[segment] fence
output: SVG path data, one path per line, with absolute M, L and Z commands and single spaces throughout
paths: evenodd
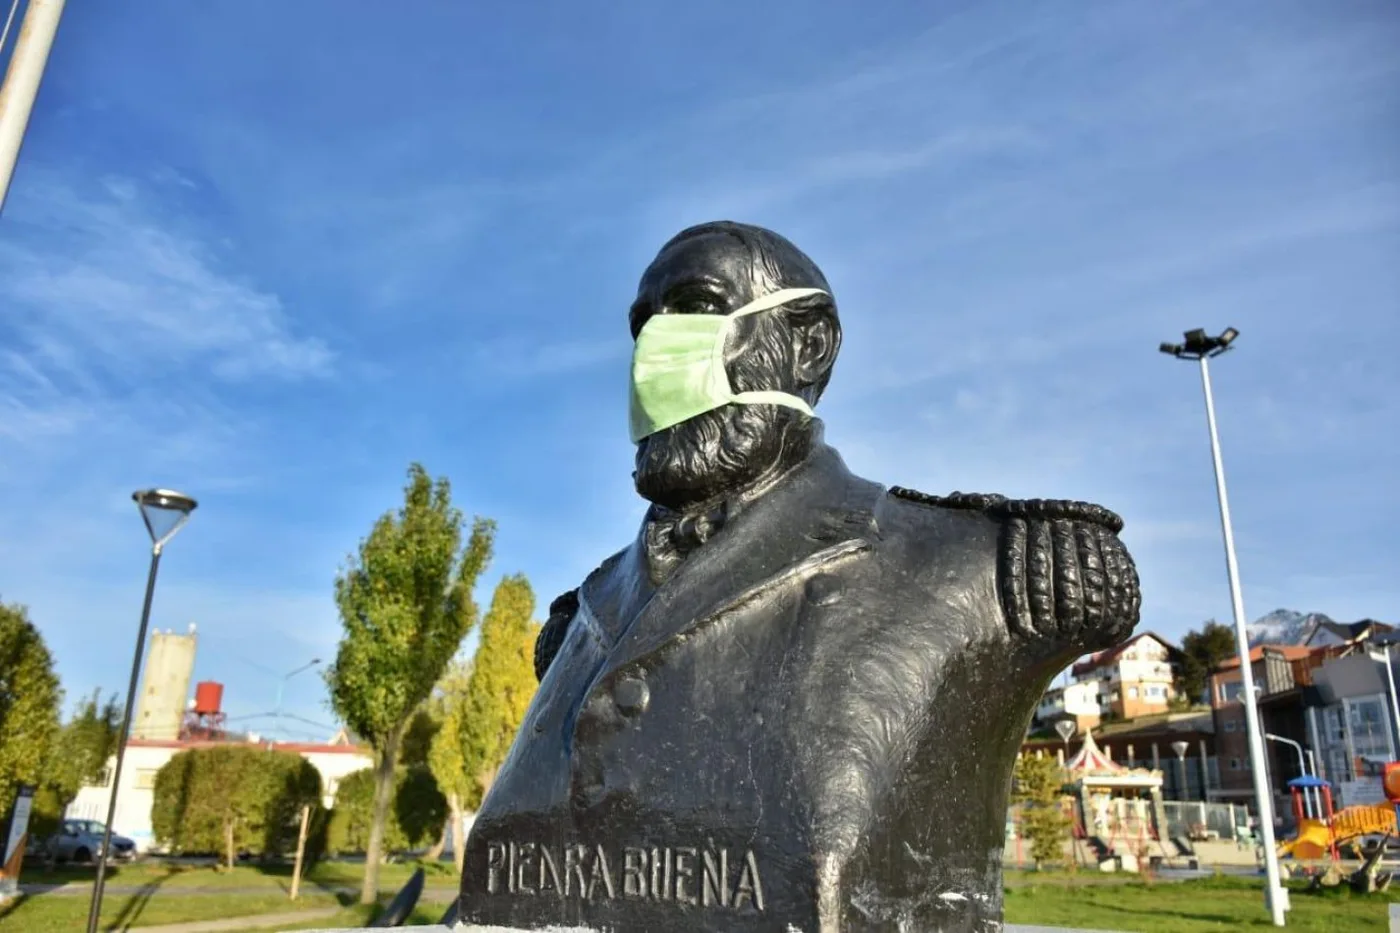
M 1166 837 L 1200 838 L 1206 834 L 1221 840 L 1232 841 L 1236 839 L 1247 818 L 1245 808 L 1232 804 L 1196 802 L 1163 801 L 1167 824 Z M 1093 833 L 1107 837 L 1140 838 L 1153 836 L 1156 832 L 1150 808 L 1145 800 L 1137 801 L 1115 799 L 1109 809 L 1101 815 L 1105 825 L 1093 827 Z M 1013 805 L 1007 813 L 1007 840 L 1016 839 L 1021 816 L 1019 806 Z M 1065 800 L 1066 816 L 1075 817 L 1073 804 Z
M 1247 816 L 1244 808 L 1231 804 L 1220 803 L 1164 801 L 1163 805 L 1166 815 L 1169 836 L 1182 836 L 1188 838 L 1199 838 L 1202 833 L 1209 833 L 1223 840 L 1234 840 L 1240 832 L 1237 827 L 1244 826 Z

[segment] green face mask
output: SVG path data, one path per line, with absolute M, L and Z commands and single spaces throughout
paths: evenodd
M 675 314 L 653 315 L 641 329 L 635 344 L 631 372 L 630 415 L 631 438 L 635 443 L 654 433 L 731 403 L 744 404 L 780 404 L 812 416 L 812 409 L 801 397 L 778 391 L 733 392 L 723 360 L 726 337 L 738 317 L 773 309 L 796 299 L 826 292 L 815 288 L 782 289 L 755 300 L 728 315 Z

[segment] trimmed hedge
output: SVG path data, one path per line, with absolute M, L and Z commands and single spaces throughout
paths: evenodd
M 302 805 L 318 805 L 321 795 L 321 778 L 314 766 L 298 754 L 233 744 L 186 750 L 174 755 L 156 774 L 151 822 L 156 839 L 176 854 L 219 852 L 231 867 L 239 853 L 267 856 L 294 851 Z

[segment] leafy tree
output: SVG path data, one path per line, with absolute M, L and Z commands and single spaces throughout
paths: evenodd
M 0 603 L 0 814 L 7 814 L 21 784 L 39 785 L 59 731 L 59 711 L 62 695 L 52 658 L 41 635 L 28 617 L 27 610 L 23 605 Z
M 451 504 L 450 484 L 444 477 L 434 481 L 419 463 L 409 467 L 403 508 L 380 517 L 335 581 L 335 597 L 345 631 L 335 661 L 325 673 L 333 708 L 346 724 L 369 744 L 374 752 L 375 793 L 367 842 L 361 903 L 373 903 L 377 895 L 379 869 L 400 744 L 411 719 L 430 692 L 478 616 L 471 592 L 491 553 L 495 523 L 476 518 L 466 547 L 461 547 L 463 514 Z
M 1063 843 L 1068 837 L 1070 821 L 1061 804 L 1061 791 L 1064 781 L 1064 774 L 1058 762 L 1053 758 L 1024 755 L 1017 760 L 1014 775 L 1014 800 L 1022 805 L 1022 825 L 1024 833 L 1031 843 L 1031 855 L 1038 869 L 1045 863 L 1058 862 L 1063 858 Z
M 68 806 L 82 787 L 95 782 L 116 750 L 122 711 L 114 694 L 104 703 L 99 702 L 100 690 L 95 692 L 79 706 L 72 719 L 61 728 L 45 771 L 44 784 L 53 794 L 60 812 Z
M 1221 662 L 1236 655 L 1236 639 L 1233 628 L 1209 619 L 1200 630 L 1187 633 L 1182 642 L 1183 658 L 1176 686 L 1178 693 L 1185 697 L 1193 704 L 1201 701 L 1206 689 L 1208 675 Z
M 428 764 L 447 802 L 448 814 L 446 829 L 451 835 L 454 859 L 459 875 L 463 867 L 465 840 L 463 831 L 465 809 L 475 806 L 480 793 L 480 785 L 475 774 L 468 769 L 465 746 L 469 688 L 473 667 L 471 661 L 456 661 L 449 668 L 438 685 L 431 703 L 440 726 L 433 738 L 428 755 Z
M 440 727 L 440 723 L 430 702 L 426 702 L 411 717 L 400 744 L 398 763 L 402 767 L 427 766 L 429 749 Z
M 461 752 L 465 774 L 475 778 L 477 785 L 462 801 L 465 806 L 474 810 L 494 779 L 520 726 L 537 686 L 533 665 L 533 646 L 540 627 L 533 621 L 534 597 L 531 587 L 523 574 L 502 578 L 496 589 L 482 626 L 480 641 L 466 690 L 465 707 L 460 718 Z
M 431 839 L 442 827 L 446 803 L 430 772 L 423 765 L 396 769 L 390 808 L 383 828 L 382 841 L 384 851 L 392 852 L 415 848 Z M 367 850 L 371 833 L 376 785 L 376 771 L 370 767 L 347 775 L 339 782 L 329 827 L 327 845 L 329 850 L 336 853 L 359 853 Z
M 267 750 L 250 745 L 228 744 L 177 752 L 157 773 L 153 793 L 152 820 L 154 836 L 177 853 L 222 852 L 227 866 L 232 868 L 239 852 L 269 855 L 285 851 L 295 845 L 301 807 L 318 803 L 321 795 L 320 773 L 305 759 L 294 753 Z

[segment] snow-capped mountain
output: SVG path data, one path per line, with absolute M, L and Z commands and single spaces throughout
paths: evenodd
M 1278 609 L 1247 625 L 1247 631 L 1250 645 L 1266 644 L 1285 645 L 1296 645 L 1304 643 L 1320 623 L 1333 621 L 1326 615 L 1319 613 L 1304 613 L 1286 609 Z

